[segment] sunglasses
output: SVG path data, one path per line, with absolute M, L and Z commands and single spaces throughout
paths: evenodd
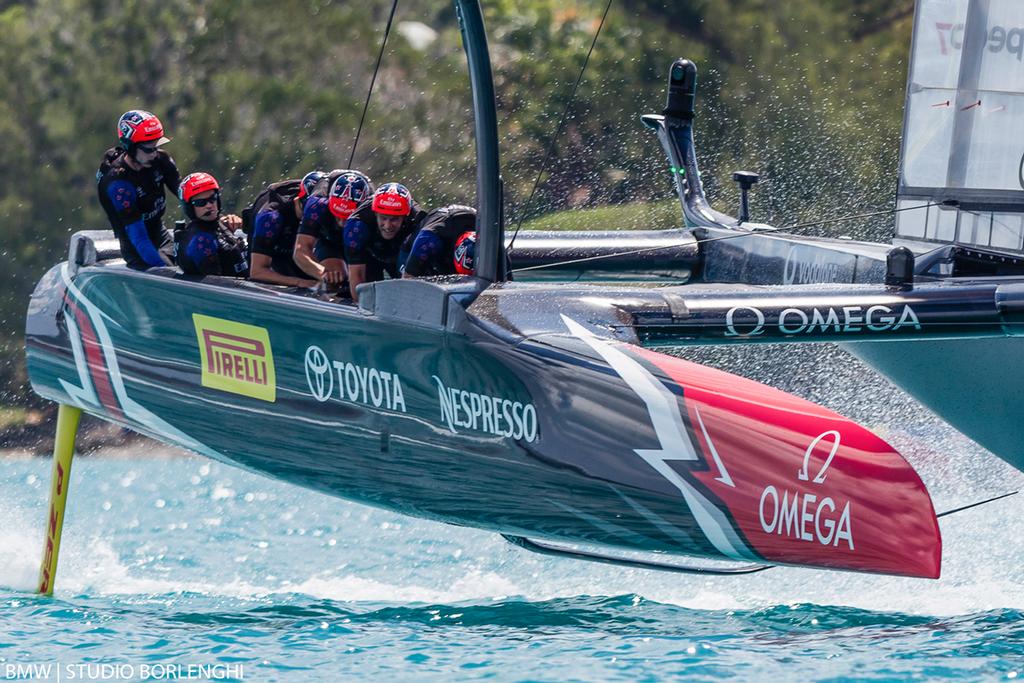
M 215 193 L 212 197 L 204 198 L 194 199 L 190 201 L 191 205 L 198 208 L 201 208 L 219 201 L 219 193 Z
M 137 148 L 140 151 L 148 155 L 154 155 L 158 150 L 158 146 L 148 146 L 138 145 Z

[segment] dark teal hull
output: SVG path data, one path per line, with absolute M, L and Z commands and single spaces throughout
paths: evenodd
M 487 479 L 528 480 L 534 494 L 555 498 L 571 484 L 569 473 L 555 472 L 540 478 L 527 451 L 503 435 L 511 430 L 526 445 L 538 439 L 537 407 L 525 409 L 534 399 L 519 379 L 494 360 L 495 349 L 457 334 L 381 320 L 349 306 L 290 296 L 286 307 L 263 291 L 231 286 L 212 287 L 178 279 L 144 276 L 122 269 L 84 270 L 74 283 L 85 300 L 103 312 L 116 367 L 109 360 L 102 372 L 118 374 L 129 400 L 126 404 L 115 389 L 106 401 L 97 389 L 98 402 L 83 408 L 163 441 L 190 447 L 210 457 L 323 492 L 416 515 L 510 531 L 509 518 L 522 517 L 523 530 L 545 528 L 552 510 L 525 508 L 518 495 L 504 502 L 491 486 L 478 491 L 476 472 L 487 471 Z M 204 385 L 201 355 L 193 313 L 271 331 L 266 357 L 273 361 L 275 395 L 271 401 Z M 80 375 L 65 333 L 57 324 L 49 337 L 29 332 L 28 363 L 35 390 L 43 396 L 62 403 L 76 403 L 64 384 Z M 512 420 L 495 419 L 493 405 L 487 425 L 479 415 L 477 429 L 448 428 L 440 416 L 438 377 L 448 388 L 467 389 L 479 396 L 500 397 Z M 321 402 L 311 392 L 304 357 L 310 347 L 320 348 L 327 359 L 343 364 L 340 381 L 336 367 L 322 377 L 333 389 Z M 247 371 L 254 387 L 265 377 L 241 363 L 237 373 L 245 381 Z M 34 304 L 55 300 L 38 292 Z M 43 283 L 57 287 L 53 272 Z M 487 505 L 475 506 L 486 493 Z
M 228 279 L 192 280 L 169 272 L 139 273 L 115 264 L 71 270 L 63 263 L 42 279 L 31 301 L 26 335 L 29 375 L 37 393 L 214 459 L 322 492 L 420 517 L 513 535 L 713 558 L 938 576 L 938 529 L 927 493 L 910 467 L 879 438 L 833 413 L 755 383 L 596 335 L 585 311 L 566 308 L 558 330 L 524 336 L 500 297 L 482 297 L 468 310 L 458 303 L 468 283 L 392 282 L 363 294 L 365 308 Z M 915 500 L 915 514 L 889 522 L 888 500 Z M 804 500 L 804 525 L 790 514 L 790 498 Z M 793 477 L 800 461 L 821 480 Z M 815 500 L 830 501 L 813 517 Z

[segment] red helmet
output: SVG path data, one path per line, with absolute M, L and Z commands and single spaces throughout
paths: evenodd
M 401 184 L 392 182 L 383 185 L 373 194 L 372 210 L 377 213 L 396 216 L 407 216 L 411 211 L 413 201 L 409 190 Z
M 210 198 L 216 202 L 219 215 L 221 209 L 219 184 L 213 176 L 204 172 L 198 172 L 187 175 L 179 184 L 178 194 L 184 212 L 189 219 L 196 220 L 195 208 L 192 201 L 196 196 L 212 190 L 215 194 Z
M 462 234 L 456 242 L 454 253 L 454 267 L 457 274 L 464 275 L 474 275 L 474 269 L 475 245 L 476 235 L 475 231 L 470 231 Z
M 179 199 L 183 202 L 189 203 L 197 195 L 211 190 L 218 191 L 220 190 L 217 180 L 210 174 L 203 172 L 197 172 L 188 175 L 181 180 L 178 191 Z
M 329 192 L 328 209 L 338 220 L 345 220 L 354 212 L 357 207 L 366 197 L 370 190 L 369 180 L 361 173 L 354 171 L 348 171 L 335 178 Z
M 141 110 L 131 110 L 123 113 L 118 122 L 118 140 L 126 149 L 130 150 L 137 144 L 147 142 L 155 142 L 155 147 L 170 141 L 164 135 L 164 129 L 159 119 L 152 113 Z

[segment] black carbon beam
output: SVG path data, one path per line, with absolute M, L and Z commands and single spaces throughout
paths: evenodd
M 503 538 L 511 544 L 532 552 L 544 555 L 644 569 L 687 574 L 712 575 L 738 575 L 749 574 L 771 569 L 773 565 L 748 564 L 731 567 L 692 566 L 651 560 L 644 560 L 569 548 L 530 539 L 520 536 L 502 534 Z
M 632 307 L 633 324 L 612 326 L 618 328 L 631 328 L 641 344 L 652 347 L 697 344 L 821 342 L 857 342 L 917 339 L 1008 337 L 1024 335 L 1024 284 L 999 284 L 980 282 L 972 284 L 939 284 L 902 291 L 873 286 L 865 287 L 850 286 L 733 288 L 729 290 L 690 288 L 663 288 L 657 296 L 663 301 Z
M 495 92 L 482 11 L 478 0 L 455 0 L 456 8 L 467 58 L 473 98 L 477 168 L 477 184 L 478 240 L 475 260 L 477 277 L 489 282 L 501 281 L 506 279 L 503 230 L 503 215 Z

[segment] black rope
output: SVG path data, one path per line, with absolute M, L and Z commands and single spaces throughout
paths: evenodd
M 587 54 L 560 119 L 555 135 L 550 140 L 531 192 L 520 214 L 515 230 L 507 248 L 510 253 L 516 238 L 538 188 L 549 158 L 560 135 L 566 118 L 577 91 L 582 81 L 587 66 L 612 4 L 613 0 L 608 0 L 605 9 L 589 50 Z
M 921 209 L 939 205 L 939 203 L 930 203 L 925 205 L 890 209 L 842 217 L 835 219 L 802 223 L 784 227 L 769 231 L 760 231 L 761 234 L 791 233 L 796 230 L 871 217 L 882 215 L 894 214 L 903 211 Z M 513 273 L 561 266 L 584 262 L 613 258 L 666 249 L 664 245 L 658 246 L 581 258 L 547 264 L 542 264 L 515 269 Z M 735 233 L 696 241 L 696 245 L 751 236 L 753 231 Z
M 1009 497 L 1018 493 L 1018 491 L 1014 491 L 991 498 L 973 503 L 957 508 L 939 513 L 935 516 L 938 518 L 967 510 L 979 506 Z
M 367 95 L 365 99 L 361 117 L 354 140 L 347 168 L 352 168 L 354 158 L 370 100 L 381 63 L 383 54 L 390 32 L 397 7 L 398 0 L 394 0 L 390 12 L 387 22 L 384 37 L 380 47 Z

